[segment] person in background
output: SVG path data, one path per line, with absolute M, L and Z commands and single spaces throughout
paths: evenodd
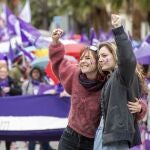
M 22 93 L 21 87 L 17 84 L 17 82 L 10 77 L 8 73 L 9 72 L 8 69 L 7 62 L 3 63 L 5 62 L 0 62 L 0 96 L 10 96 L 21 95 Z M 10 150 L 11 142 L 12 141 L 6 141 L 6 150 Z
M 16 80 L 19 85 L 20 85 L 20 87 L 26 78 L 26 68 L 25 63 L 22 56 L 20 56 L 13 65 L 12 69 L 10 70 L 9 74 L 12 79 Z
M 23 95 L 38 95 L 40 91 L 38 90 L 40 90 L 40 86 L 46 84 L 47 84 L 44 79 L 43 73 L 41 69 L 38 67 L 35 67 L 31 68 L 29 79 L 25 81 L 22 85 L 22 89 Z M 49 142 L 42 142 L 44 141 L 40 142 L 40 144 L 42 148 L 42 150 L 52 150 L 51 145 L 50 147 Z M 29 144 L 28 148 L 30 149 L 28 150 L 35 150 L 35 148 L 36 142 L 34 141 L 30 141 Z

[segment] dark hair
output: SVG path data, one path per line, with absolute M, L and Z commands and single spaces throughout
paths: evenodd
M 144 75 L 147 75 L 149 69 L 149 65 L 144 65 L 146 64 L 142 65 L 143 67 L 143 71 Z
M 32 68 L 30 72 L 30 77 L 32 77 L 32 74 L 34 70 L 37 70 L 38 71 L 40 75 L 39 80 L 42 81 L 43 81 L 44 72 L 43 74 L 43 71 L 38 67 L 36 66 Z

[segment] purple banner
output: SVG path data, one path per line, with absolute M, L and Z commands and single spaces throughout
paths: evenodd
M 58 93 L 55 95 L 46 95 L 28 96 L 17 96 L 9 97 L 11 96 L 5 97 L 1 97 L 0 102 L 0 116 L 43 116 L 52 116 L 63 117 L 67 117 L 69 108 L 70 107 L 69 102 L 69 98 L 60 98 Z
M 68 119 L 67 120 L 70 104 L 70 98 L 66 97 L 62 98 L 59 97 L 59 93 L 55 95 L 47 95 L 27 96 L 23 96 L 1 97 L 0 102 L 0 140 L 45 140 L 43 141 L 48 140 L 48 141 L 53 140 L 59 140 L 60 137 L 64 129 L 67 125 Z

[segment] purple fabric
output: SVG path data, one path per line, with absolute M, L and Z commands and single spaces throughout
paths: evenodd
M 107 37 L 107 41 L 108 40 L 113 38 L 113 34 L 112 31 L 109 31 L 106 36 Z
M 143 57 L 137 58 L 138 62 L 141 64 L 145 64 L 150 65 L 150 56 L 145 56 Z
M 144 64 L 150 64 L 150 44 L 149 44 L 145 42 L 143 42 L 141 46 L 139 47 L 141 48 L 139 48 L 135 51 L 134 52 L 137 59 L 139 63 Z
M 21 19 L 19 17 L 19 21 L 21 30 L 21 34 L 23 43 L 26 42 L 24 43 L 28 42 L 28 44 L 30 44 L 34 45 L 37 40 L 41 35 L 39 31 L 31 25 L 29 23 L 25 22 Z
M 63 118 L 66 118 L 68 115 L 70 105 L 70 101 L 68 97 L 60 98 L 58 94 L 54 95 L 47 95 L 27 96 L 19 96 L 5 97 L 1 97 L 0 102 L 0 116 L 26 116 L 51 116 Z M 27 141 L 31 140 L 48 141 L 59 140 L 62 133 L 64 129 L 44 129 L 46 130 L 42 130 L 22 131 L 4 131 L 0 130 L 0 140 L 27 140 Z
M 150 148 L 150 140 L 146 140 L 145 143 L 145 150 L 149 150 Z
M 6 19 L 7 26 L 7 30 L 9 37 L 10 40 L 12 36 L 16 36 L 17 34 L 15 27 L 15 23 L 18 21 L 17 18 L 8 7 L 5 7 Z M 10 61 L 12 62 L 14 58 L 14 50 L 12 49 L 11 42 L 10 43 L 9 51 L 7 57 L 8 55 L 8 59 L 12 60 Z
M 55 87 L 53 86 L 51 86 L 47 84 L 40 84 L 39 88 L 38 95 L 42 94 L 46 91 L 51 89 L 55 89 Z
M 40 81 L 38 80 L 32 80 L 32 84 L 36 86 L 39 86 L 40 85 Z
M 90 45 L 93 45 L 93 40 L 96 39 L 97 39 L 96 34 L 94 28 L 91 28 L 90 31 Z
M 58 93 L 55 95 L 46 95 L 28 96 L 21 96 L 5 97 L 1 97 L 0 102 L 0 116 L 42 116 L 40 115 L 47 116 L 52 116 L 63 117 L 61 118 L 67 117 L 70 105 L 70 103 L 69 98 L 60 98 Z
M 32 46 L 33 44 L 28 38 L 23 31 L 22 29 L 21 35 L 22 41 L 25 46 Z
M 130 149 L 131 150 L 140 150 L 140 146 L 136 146 Z
M 17 20 L 17 18 L 11 11 L 7 6 L 5 9 L 6 13 L 5 11 L 6 15 L 6 19 L 7 25 L 8 33 L 10 37 L 16 35 L 17 34 L 15 28 L 15 26 L 14 25 Z
M 0 27 L 0 41 L 4 39 L 3 38 L 5 34 L 4 29 Z
M 89 43 L 89 40 L 86 34 L 84 33 L 82 33 L 81 36 L 80 42 L 83 43 Z
M 0 60 L 4 60 L 7 61 L 7 57 L 4 53 L 0 53 Z
M 107 39 L 107 34 L 101 29 L 100 28 L 99 35 L 99 41 L 106 41 Z
M 146 38 L 146 42 L 150 44 L 150 35 Z
M 150 78 L 146 78 L 147 85 L 148 84 L 150 84 Z
M 16 45 L 18 46 L 17 47 L 21 52 L 22 50 L 22 52 L 26 57 L 30 59 L 30 61 L 33 61 L 34 59 L 30 52 L 29 52 L 26 50 L 21 46 Z
M 3 87 L 8 87 L 9 86 L 9 82 L 7 77 L 5 80 L 1 80 L 0 78 L 0 86 Z
M 9 51 L 7 55 L 8 58 L 12 63 L 15 57 L 14 50 L 12 49 L 11 42 L 10 44 Z

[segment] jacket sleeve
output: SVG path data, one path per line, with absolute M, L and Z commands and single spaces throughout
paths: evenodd
M 16 82 L 12 81 L 11 80 L 10 89 L 10 93 L 9 91 L 10 96 L 21 95 L 22 93 L 22 89 L 21 88 Z
M 65 52 L 64 45 L 60 43 L 56 45 L 52 45 L 52 43 L 49 47 L 49 56 L 52 66 L 52 68 L 56 76 L 60 81 L 61 83 L 64 87 L 67 92 L 67 93 L 71 94 L 72 92 L 73 78 L 74 74 L 77 70 L 77 63 L 74 63 L 68 60 L 63 56 L 65 56 Z
M 114 35 L 115 40 L 117 47 L 117 52 L 118 64 L 118 68 L 121 79 L 121 80 L 125 86 L 129 87 L 133 79 L 133 77 L 135 73 L 136 63 L 136 59 L 132 49 L 132 46 L 130 41 L 122 26 L 117 28 L 116 28 L 112 30 Z
M 140 99 L 139 102 L 141 105 L 141 112 L 137 113 L 136 116 L 136 120 L 142 120 L 145 116 L 147 111 L 147 107 L 146 100 L 142 99 Z

